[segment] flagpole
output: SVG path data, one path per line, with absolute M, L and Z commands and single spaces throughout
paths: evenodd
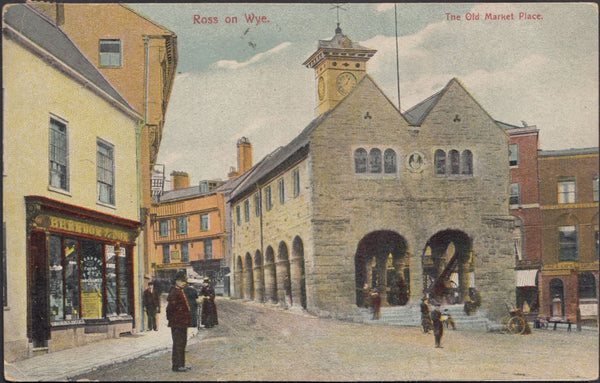
M 397 82 L 397 88 L 398 106 L 398 110 L 401 110 L 400 95 L 400 91 L 399 70 L 399 60 L 398 45 L 398 41 L 397 20 L 397 12 L 396 3 L 394 3 L 395 26 L 395 32 L 396 54 L 396 60 Z

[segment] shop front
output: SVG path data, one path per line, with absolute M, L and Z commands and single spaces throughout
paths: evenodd
M 134 263 L 135 241 L 139 233 L 139 222 L 37 196 L 26 196 L 28 241 L 28 336 L 33 349 L 45 349 L 52 351 L 79 346 L 96 340 L 117 337 L 123 333 L 132 332 L 135 326 Z

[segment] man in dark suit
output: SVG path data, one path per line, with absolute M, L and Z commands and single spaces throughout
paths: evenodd
M 155 289 L 154 284 L 151 280 L 148 284 L 148 288 L 144 291 L 143 298 L 143 302 L 148 319 L 148 330 L 158 331 L 158 324 L 156 316 L 160 311 L 160 295 L 156 288 Z
M 440 309 L 440 304 L 436 302 L 435 308 L 431 314 L 431 318 L 433 323 L 433 329 L 435 340 L 435 348 L 442 348 L 441 343 L 441 339 L 443 335 L 443 330 L 444 328 L 442 319 L 442 315 Z
M 177 272 L 175 284 L 171 290 L 167 299 L 168 303 L 166 310 L 168 325 L 171 329 L 173 342 L 172 355 L 172 370 L 176 372 L 188 372 L 191 368 L 185 366 L 185 352 L 187 341 L 187 329 L 190 324 L 192 319 L 190 309 L 184 290 L 187 280 L 187 275 L 184 269 Z

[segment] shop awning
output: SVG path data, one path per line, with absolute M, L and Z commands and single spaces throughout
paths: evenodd
M 526 270 L 516 270 L 516 287 L 536 287 L 536 278 L 538 271 L 537 269 L 530 269 Z

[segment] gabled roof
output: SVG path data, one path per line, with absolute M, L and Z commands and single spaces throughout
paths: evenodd
M 368 81 L 379 90 L 381 94 L 390 105 L 397 111 L 395 106 L 369 75 L 365 75 L 347 96 L 338 103 L 334 108 L 319 116 L 309 123 L 299 135 L 286 145 L 278 148 L 265 157 L 250 170 L 243 175 L 244 179 L 233 190 L 229 201 L 232 202 L 244 197 L 255 189 L 255 185 L 265 183 L 282 171 L 293 165 L 299 160 L 308 154 L 311 134 L 328 116 L 345 102 L 364 82 Z M 403 117 L 398 111 L 399 117 Z
M 17 32 L 38 46 L 81 75 L 115 100 L 130 109 L 134 110 L 125 100 L 120 94 L 74 44 L 68 36 L 57 26 L 52 21 L 26 5 L 22 4 L 16 4 L 7 6 L 4 16 L 4 23 Z
M 543 150 L 539 152 L 539 157 L 551 157 L 580 155 L 597 154 L 599 153 L 599 147 L 590 147 L 588 148 L 572 148 L 568 149 L 550 150 Z

